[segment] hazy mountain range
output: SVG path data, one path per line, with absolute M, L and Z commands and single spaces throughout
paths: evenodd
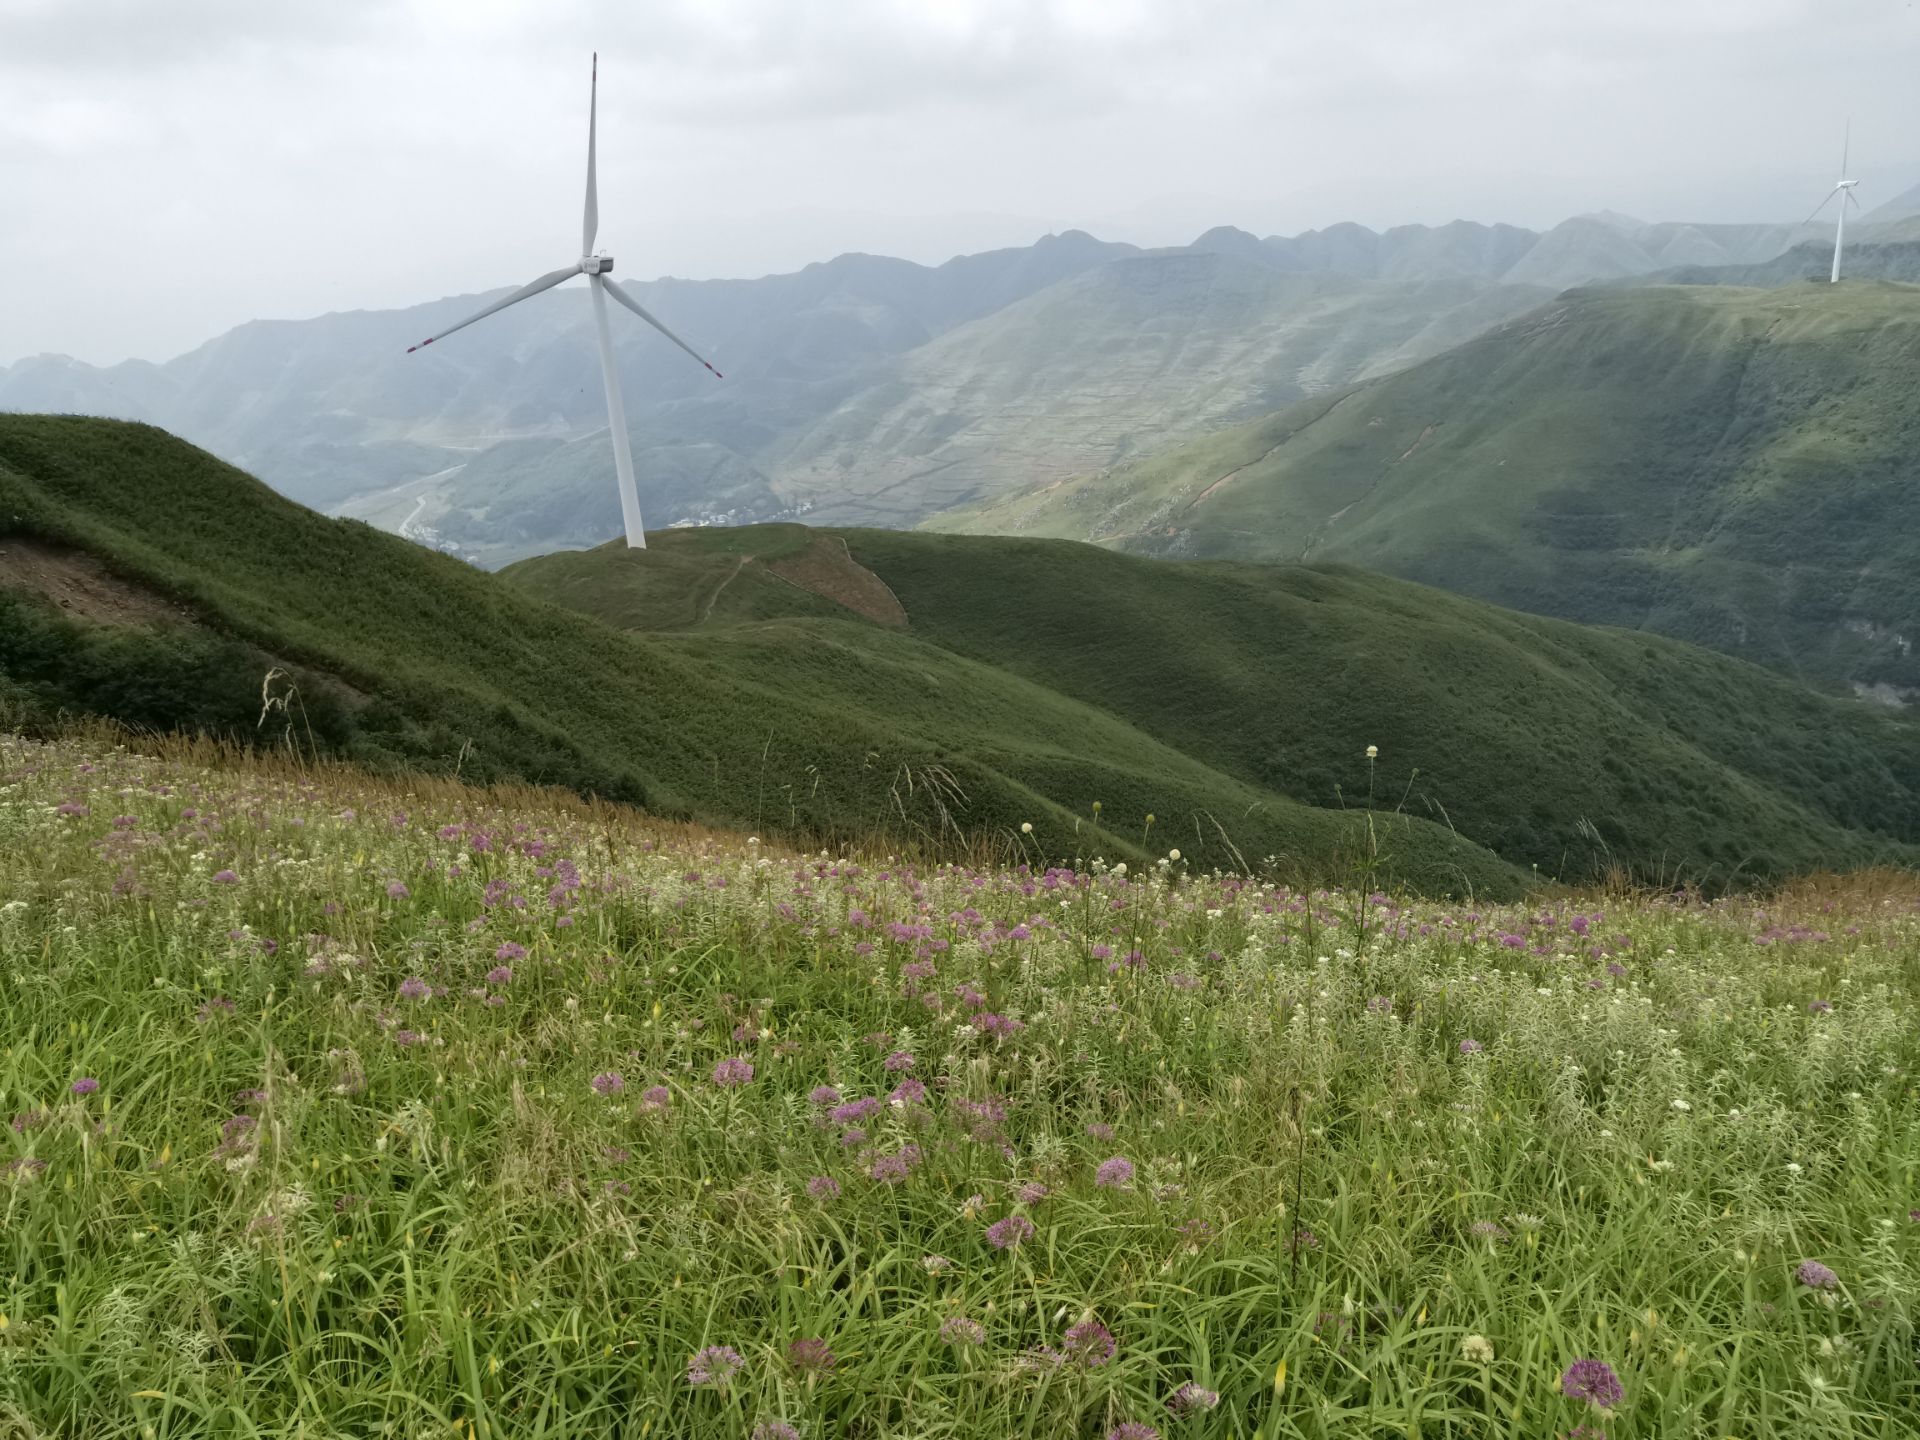
M 1150 252 L 1072 232 L 931 267 L 860 254 L 761 279 L 638 284 L 644 303 L 714 357 L 729 378 L 718 383 L 638 324 L 615 328 L 649 524 L 811 517 L 842 523 L 912 524 L 935 512 L 1136 458 L 1441 352 L 1575 284 L 1691 267 L 1765 265 L 1820 227 L 1649 224 L 1605 213 L 1576 218 L 1545 232 L 1461 222 L 1375 231 L 1347 224 L 1282 239 L 1216 228 L 1186 247 Z M 150 420 L 247 468 L 299 501 L 441 543 L 490 564 L 618 532 L 599 378 L 583 296 L 565 291 L 533 300 L 420 355 L 403 351 L 483 298 L 460 295 L 404 310 L 248 323 L 172 361 L 97 367 L 44 355 L 0 369 L 0 409 L 96 414 Z
M 1336 391 L 1152 457 L 935 517 L 932 527 L 1084 539 L 1155 555 L 1273 562 L 1344 561 L 1539 613 L 1667 633 L 1825 682 L 1844 681 L 1891 701 L 1920 699 L 1920 406 L 1920 287 L 1864 279 L 1833 285 L 1822 283 L 1765 289 L 1656 286 L 1580 289 L 1460 347 L 1375 381 Z

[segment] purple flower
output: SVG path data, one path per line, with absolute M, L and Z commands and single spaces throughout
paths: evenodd
M 914 1068 L 915 1060 L 911 1054 L 905 1051 L 894 1051 L 888 1055 L 883 1063 L 885 1069 L 891 1072 L 910 1071 Z
M 753 1080 L 755 1072 L 754 1064 L 742 1057 L 731 1057 L 718 1063 L 713 1072 L 713 1083 L 724 1088 L 732 1088 L 746 1084 Z
M 1310 1229 L 1302 1227 L 1294 1230 L 1286 1245 L 1289 1254 L 1318 1249 L 1321 1243 L 1316 1234 Z
M 1463 1055 L 1469 1055 L 1481 1053 L 1485 1048 L 1482 1043 L 1470 1038 L 1459 1041 L 1459 1053 Z
M 408 1047 L 422 1042 L 423 1038 L 419 1033 L 405 1028 L 396 1030 L 393 1037 L 396 1043 L 404 1047 Z
M 1047 1184 L 1037 1181 L 1030 1181 L 1021 1185 L 1016 1192 L 1016 1198 L 1020 1203 L 1031 1206 L 1045 1200 L 1051 1192 Z
M 835 1179 L 826 1175 L 816 1175 L 808 1180 L 806 1187 L 808 1193 L 812 1198 L 824 1202 L 839 1198 L 841 1194 L 841 1187 Z
M 888 1184 L 898 1184 L 907 1179 L 923 1157 L 918 1145 L 908 1144 L 895 1154 L 878 1157 L 871 1162 L 868 1173 L 873 1180 Z
M 1096 1169 L 1095 1182 L 1097 1186 L 1108 1188 L 1123 1188 L 1133 1180 L 1135 1169 L 1132 1162 L 1124 1157 L 1116 1156 L 1101 1163 Z
M 973 1016 L 970 1022 L 976 1030 L 982 1033 L 1005 1037 L 1020 1033 L 1025 1027 L 1021 1021 L 994 1013 L 981 1013 Z
M 1112 1140 L 1115 1132 L 1112 1126 L 1103 1122 L 1094 1122 L 1086 1125 L 1086 1133 L 1093 1138 L 1104 1142 Z
M 903 1107 L 909 1105 L 923 1103 L 927 1095 L 927 1089 L 923 1082 L 913 1078 L 908 1078 L 900 1083 L 889 1095 L 890 1103 Z
M 1586 1402 L 1602 1409 L 1618 1404 L 1624 1397 L 1624 1387 L 1612 1368 L 1603 1360 L 1582 1357 L 1571 1364 L 1561 1377 L 1561 1390 L 1564 1397 Z
M 985 1337 L 984 1327 L 977 1321 L 961 1316 L 952 1316 L 941 1323 L 938 1334 L 941 1341 L 953 1347 L 982 1344 Z
M 1818 1291 L 1830 1291 L 1838 1288 L 1839 1278 L 1835 1272 L 1823 1264 L 1814 1260 L 1808 1259 L 1802 1261 L 1796 1269 L 1795 1277 L 1801 1284 Z
M 850 1125 L 859 1123 L 881 1109 L 881 1101 L 872 1097 L 864 1097 L 859 1099 L 836 1106 L 829 1111 L 829 1118 L 832 1123 L 838 1125 Z
M 1383 996 L 1376 996 L 1368 1001 L 1366 1007 L 1368 1012 L 1380 1015 L 1390 1015 L 1393 1010 L 1393 1002 L 1390 998 Z
M 398 900 L 410 898 L 410 890 L 403 882 L 396 880 L 389 883 L 386 888 L 386 893 L 390 898 Z
M 1118 1347 L 1112 1333 L 1095 1319 L 1087 1319 L 1068 1329 L 1065 1334 L 1063 1343 L 1065 1358 L 1086 1368 L 1096 1368 L 1112 1359 Z
M 809 1101 L 818 1106 L 831 1106 L 839 1103 L 842 1094 L 835 1086 L 823 1084 L 814 1088 L 809 1094 Z
M 1128 1420 L 1113 1427 L 1107 1432 L 1106 1440 L 1159 1440 L 1159 1431 L 1153 1427 L 1142 1422 Z
M 430 988 L 423 978 L 411 976 L 403 980 L 398 989 L 399 996 L 404 999 L 425 999 L 430 993 Z
M 1200 1386 L 1190 1380 L 1178 1387 L 1168 1399 L 1167 1407 L 1176 1417 L 1216 1408 L 1220 1399 L 1218 1392 Z
M 503 986 L 510 984 L 513 978 L 513 971 L 508 965 L 498 965 L 487 972 L 485 979 L 490 985 Z
M 1816 999 L 1808 1003 L 1807 1010 L 1813 1014 L 1822 1014 L 1831 1012 L 1834 1007 L 1830 1001 L 1823 999 Z
M 668 1108 L 671 1098 L 671 1091 L 665 1085 L 655 1085 L 642 1092 L 640 1110 L 644 1114 L 656 1114 L 664 1111 Z
M 824 1340 L 816 1338 L 802 1338 L 792 1341 L 787 1348 L 787 1357 L 789 1365 L 798 1372 L 824 1371 L 832 1368 L 837 1362 L 837 1358 Z
M 619 1073 L 610 1071 L 597 1074 L 590 1081 L 592 1089 L 598 1094 L 604 1097 L 610 1097 L 623 1091 L 625 1087 L 624 1077 Z
M 697 1387 L 723 1388 L 746 1364 L 738 1351 L 729 1346 L 707 1346 L 689 1360 L 687 1374 L 688 1384 Z
M 772 1420 L 764 1420 L 756 1424 L 750 1435 L 748 1440 L 800 1440 L 800 1432 L 792 1425 L 782 1421 Z
M 89 1095 L 99 1090 L 100 1082 L 94 1077 L 82 1077 L 71 1083 L 70 1090 L 74 1095 L 81 1096 Z
M 1014 1213 L 988 1227 L 985 1237 L 995 1249 L 1006 1250 L 1015 1248 L 1035 1233 L 1035 1226 L 1025 1217 Z
M 222 884 L 239 884 L 239 877 L 232 869 L 223 869 L 212 876 L 213 883 Z

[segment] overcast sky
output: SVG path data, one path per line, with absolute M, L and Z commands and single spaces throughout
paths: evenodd
M 170 357 L 247 319 L 396 306 L 523 281 L 573 259 L 579 243 L 589 51 L 601 52 L 601 241 L 628 275 L 735 276 L 791 269 L 851 249 L 933 261 L 1074 226 L 1141 243 L 1182 243 L 1213 223 L 1283 234 L 1352 218 L 1376 227 L 1464 218 L 1539 226 L 1602 208 L 1658 219 L 1797 221 L 1834 180 L 1845 118 L 1867 207 L 1920 182 L 1920 9 L 1902 0 L 755 0 L 0 0 L 0 363 L 47 350 L 95 362 Z

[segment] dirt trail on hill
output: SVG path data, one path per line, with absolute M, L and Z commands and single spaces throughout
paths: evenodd
M 881 578 L 853 559 L 843 537 L 816 535 L 799 554 L 760 562 L 769 573 L 799 588 L 835 602 L 863 616 L 893 628 L 908 628 L 908 616 L 896 595 Z
M 191 612 L 146 589 L 116 576 L 89 553 L 14 535 L 0 540 L 0 587 L 39 595 L 70 613 L 99 622 L 118 625 L 194 622 Z

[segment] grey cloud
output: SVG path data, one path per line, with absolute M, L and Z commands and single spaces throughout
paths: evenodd
M 1851 112 L 1864 200 L 1884 199 L 1920 179 L 1920 90 L 1908 74 L 1920 44 L 1920 10 L 1881 0 L 1628 0 L 1576 6 L 1509 0 L 745 0 L 152 0 L 0 0 L 0 363 L 42 349 L 100 359 L 173 353 L 252 316 L 393 305 L 488 287 L 550 268 L 577 215 L 588 51 L 602 52 L 603 231 L 634 274 L 758 273 L 801 266 L 836 249 L 893 249 L 935 261 L 950 247 L 1030 241 L 1035 227 L 1082 226 L 1146 244 L 1182 241 L 1214 222 L 1283 233 L 1351 218 L 1375 225 L 1468 218 L 1545 226 L 1583 209 L 1705 220 L 1796 220 L 1831 181 L 1842 120 Z M 113 263 L 89 270 L 90 291 L 44 283 L 69 268 L 77 240 Z
M 72 72 L 75 79 L 130 67 L 149 73 L 183 64 L 198 67 L 251 48 L 348 44 L 371 35 L 381 20 L 400 14 L 404 0 L 330 0 L 320 4 L 299 0 L 65 0 L 10 0 L 0 11 L 0 72 L 46 66 Z

